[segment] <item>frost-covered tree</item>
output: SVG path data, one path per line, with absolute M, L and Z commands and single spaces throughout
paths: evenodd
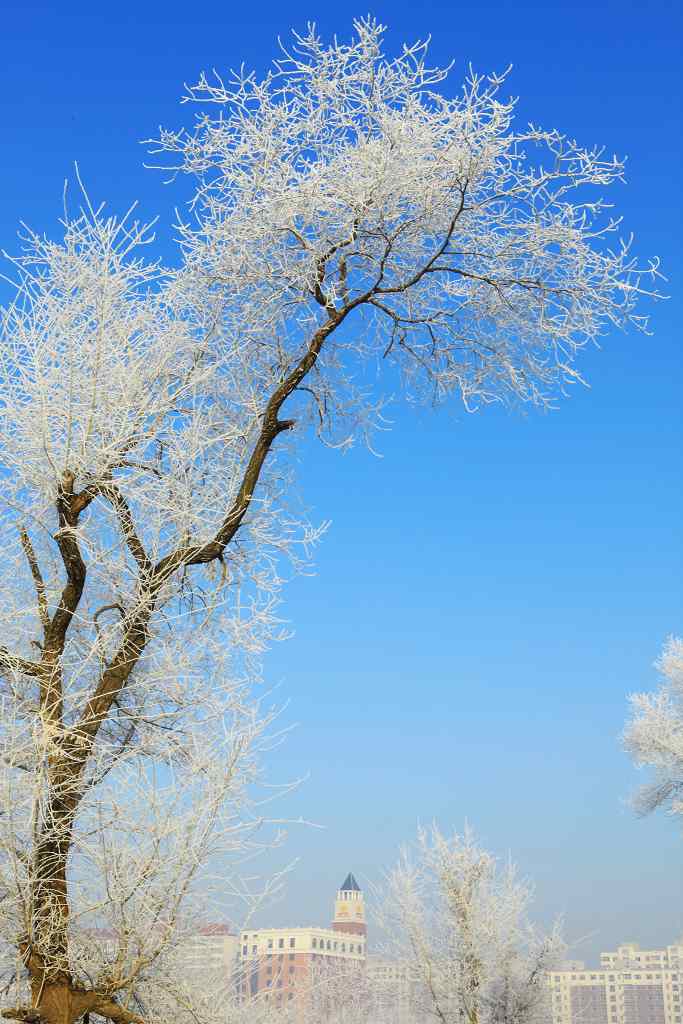
M 398 864 L 388 875 L 380 895 L 378 913 L 388 940 L 388 952 L 401 968 L 410 1001 L 410 1024 L 436 1020 L 449 1024 L 542 1024 L 550 1014 L 547 972 L 556 966 L 565 948 L 557 925 L 549 935 L 541 935 L 528 918 L 531 889 L 517 877 L 514 867 L 500 868 L 493 857 L 477 844 L 471 832 L 447 838 L 435 827 L 419 831 L 415 849 L 404 850 Z
M 267 722 L 250 693 L 261 653 L 280 632 L 274 610 L 284 558 L 300 562 L 318 535 L 288 503 L 289 457 L 310 424 L 328 444 L 344 445 L 373 431 L 384 399 L 365 384 L 372 361 L 395 366 L 408 398 L 459 398 L 469 410 L 493 401 L 548 406 L 580 377 L 574 361 L 580 349 L 614 326 L 646 326 L 634 310 L 644 279 L 596 194 L 623 176 L 623 164 L 551 130 L 513 125 L 513 103 L 501 97 L 502 78 L 470 75 L 456 96 L 442 91 L 448 72 L 428 67 L 423 43 L 386 59 L 380 25 L 358 21 L 352 42 L 323 44 L 311 28 L 262 80 L 242 72 L 225 81 L 203 77 L 185 98 L 203 110 L 191 131 L 163 131 L 156 144 L 162 163 L 195 176 L 195 198 L 179 230 L 180 260 L 172 272 L 146 259 L 149 229 L 90 206 L 66 215 L 58 242 L 29 234 L 16 261 L 17 298 L 2 313 L 0 343 L 0 492 L 1 856 L 0 931 L 15 953 L 15 1004 L 2 1011 L 8 1018 L 70 1024 L 88 1014 L 123 1024 L 168 1021 L 170 1000 L 177 999 L 176 1021 L 210 1021 L 207 1008 L 189 1010 L 175 956 L 188 917 L 201 916 L 208 869 L 226 871 L 226 855 L 243 851 L 254 812 L 247 810 Z
M 671 636 L 664 646 L 661 657 L 656 664 L 661 674 L 660 688 L 654 693 L 639 693 L 631 696 L 632 717 L 624 733 L 624 745 L 638 766 L 654 769 L 654 780 L 640 788 L 634 799 L 635 806 L 642 813 L 648 813 L 660 807 L 677 816 L 683 815 L 683 640 Z
M 297 1015 L 301 1024 L 385 1024 L 385 1018 L 380 1018 L 372 999 L 372 988 L 364 962 L 348 962 L 332 957 L 313 962 L 309 975 L 294 997 L 298 1000 Z

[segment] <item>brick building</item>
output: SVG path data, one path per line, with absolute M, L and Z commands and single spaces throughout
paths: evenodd
M 364 970 L 366 954 L 366 921 L 363 895 L 353 875 L 349 874 L 336 895 L 334 918 L 330 928 L 304 927 L 244 930 L 240 936 L 238 989 L 243 998 L 248 998 L 261 994 L 279 1004 L 284 1004 L 294 999 L 298 988 L 300 993 L 305 992 L 314 977 L 325 972 L 347 976 Z

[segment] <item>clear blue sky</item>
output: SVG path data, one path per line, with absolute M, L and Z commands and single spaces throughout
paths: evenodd
M 371 10 L 390 27 L 388 46 L 432 33 L 434 62 L 457 61 L 452 89 L 469 61 L 480 71 L 515 65 L 509 90 L 520 97 L 519 115 L 629 156 L 628 184 L 613 193 L 640 255 L 660 255 L 674 299 L 653 309 L 654 337 L 612 335 L 582 362 L 591 384 L 550 416 L 514 417 L 494 409 L 470 418 L 454 407 L 435 414 L 396 407 L 394 431 L 381 439 L 381 461 L 360 450 L 343 457 L 311 446 L 302 455 L 299 486 L 314 515 L 334 521 L 317 559 L 317 575 L 289 586 L 283 610 L 297 634 L 269 658 L 269 675 L 290 702 L 282 720 L 300 725 L 271 761 L 272 780 L 310 774 L 309 780 L 277 809 L 325 824 L 325 830 L 294 829 L 282 858 L 300 856 L 283 901 L 263 917 L 274 924 L 325 922 L 333 892 L 350 868 L 363 885 L 395 858 L 397 845 L 412 835 L 418 820 L 460 827 L 467 818 L 494 852 L 512 855 L 537 885 L 539 913 L 565 912 L 569 938 L 589 937 L 573 954 L 588 957 L 625 939 L 663 945 L 683 932 L 683 837 L 669 818 L 636 819 L 624 803 L 637 778 L 618 744 L 629 692 L 654 686 L 653 660 L 668 633 L 681 630 L 681 413 L 680 392 L 681 248 L 680 13 L 673 3 L 423 3 L 381 0 Z M 279 35 L 314 18 L 325 33 L 348 34 L 351 18 L 368 10 L 348 1 L 235 4 L 120 1 L 114 4 L 5 5 L 0 36 L 0 98 L 4 148 L 0 176 L 0 245 L 12 250 L 19 218 L 49 233 L 57 226 L 63 181 L 76 159 L 93 196 L 120 206 L 138 198 L 146 215 L 160 214 L 160 254 L 168 253 L 172 208 L 186 194 L 143 167 L 142 138 L 187 121 L 192 111 L 177 105 L 184 81 L 193 82 L 201 70 L 247 64 L 264 70 Z

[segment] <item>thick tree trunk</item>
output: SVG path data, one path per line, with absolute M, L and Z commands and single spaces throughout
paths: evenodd
M 75 1024 L 89 1008 L 92 1002 L 92 997 L 88 994 L 80 992 L 74 992 L 70 985 L 67 981 L 46 984 L 36 1005 L 36 1010 L 45 1024 Z
M 37 989 L 35 977 L 32 982 L 33 994 L 33 1006 L 4 1011 L 0 1014 L 4 1019 L 23 1021 L 27 1024 L 75 1024 L 82 1020 L 84 1014 L 93 1008 L 97 997 L 92 993 L 75 990 L 68 979 L 64 978 L 44 984 Z

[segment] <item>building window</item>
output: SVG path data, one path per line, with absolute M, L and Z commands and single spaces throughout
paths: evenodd
M 283 949 L 284 947 L 284 940 L 285 939 L 281 938 L 278 941 L 278 948 Z
M 290 937 L 289 942 L 290 949 L 295 947 L 295 941 L 296 941 L 294 937 Z
M 252 953 L 254 953 L 254 955 L 257 951 L 257 945 L 252 945 Z
M 273 947 L 273 939 L 271 938 L 269 939 L 268 940 L 268 949 L 272 949 Z
M 317 941 L 316 937 L 313 937 L 312 940 L 312 948 L 317 948 Z
M 248 948 L 245 944 L 242 951 L 244 956 L 246 956 L 248 952 Z

